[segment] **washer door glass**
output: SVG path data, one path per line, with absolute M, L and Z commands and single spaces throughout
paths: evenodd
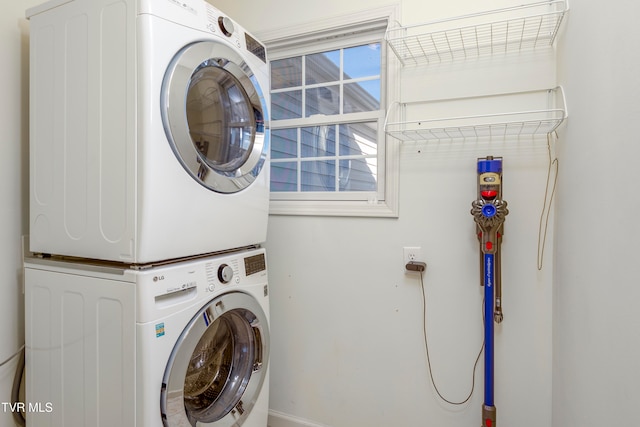
M 262 91 L 253 72 L 237 52 L 226 45 L 214 42 L 198 42 L 183 48 L 174 58 L 165 76 L 162 92 L 162 114 L 165 131 L 173 150 L 187 172 L 201 184 L 212 190 L 223 193 L 232 193 L 240 191 L 250 185 L 262 170 L 268 151 L 269 139 L 265 124 L 265 114 L 267 110 Z
M 268 358 L 268 332 L 267 321 L 263 311 L 254 298 L 240 291 L 220 296 L 205 306 L 191 320 L 176 343 L 165 372 L 161 397 L 161 412 L 165 426 L 189 425 L 225 427 L 237 425 L 248 415 L 255 403 L 265 378 Z

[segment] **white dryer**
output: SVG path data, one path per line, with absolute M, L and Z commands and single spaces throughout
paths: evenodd
M 204 0 L 52 0 L 27 11 L 30 22 L 30 251 L 35 252 L 140 264 L 261 244 L 266 238 L 268 212 L 269 92 L 265 47 L 239 25 Z
M 103 425 L 127 427 L 266 427 L 268 418 L 269 308 L 266 256 L 263 248 L 254 249 L 142 269 L 125 269 L 111 265 L 32 259 L 25 262 L 26 294 L 26 400 L 49 410 L 30 412 L 27 416 L 28 426 L 41 427 L 52 426 L 79 427 Z

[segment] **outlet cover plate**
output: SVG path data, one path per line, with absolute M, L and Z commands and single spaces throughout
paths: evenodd
M 413 261 L 422 261 L 421 247 L 414 246 L 412 247 L 403 247 L 403 255 L 404 263 L 405 265 Z

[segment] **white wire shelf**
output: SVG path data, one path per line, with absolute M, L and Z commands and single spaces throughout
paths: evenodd
M 563 88 L 559 86 L 553 89 L 490 96 L 492 97 L 464 98 L 453 100 L 424 101 L 409 103 L 394 103 L 389 109 L 384 125 L 386 134 L 404 142 L 450 141 L 472 139 L 499 139 L 532 137 L 553 133 L 568 116 Z M 441 111 L 444 104 L 469 104 L 469 100 L 476 110 L 479 105 L 490 105 L 499 111 L 481 114 L 458 115 L 454 117 L 414 119 L 407 120 L 408 110 L 425 111 Z M 527 102 L 535 100 L 541 108 L 537 109 L 523 109 L 515 111 L 500 112 L 500 104 L 513 105 L 511 98 L 521 96 Z M 403 120 L 392 122 L 388 121 L 392 114 L 399 115 Z
M 404 66 L 448 62 L 490 55 L 523 51 L 553 45 L 565 14 L 568 10 L 568 0 L 552 0 L 473 14 L 421 24 L 409 26 L 397 25 L 388 29 L 385 37 L 387 42 Z

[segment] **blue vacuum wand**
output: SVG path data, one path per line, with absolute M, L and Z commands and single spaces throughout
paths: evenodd
M 496 158 L 489 156 L 477 160 L 478 186 L 477 199 L 472 202 L 471 214 L 473 215 L 480 247 L 481 283 L 484 287 L 484 322 L 485 344 L 485 392 L 482 416 L 482 427 L 496 427 L 496 408 L 494 404 L 494 322 L 499 323 L 503 320 L 501 286 L 501 254 L 500 250 L 505 218 L 508 213 L 507 202 L 502 199 L 502 158 Z

